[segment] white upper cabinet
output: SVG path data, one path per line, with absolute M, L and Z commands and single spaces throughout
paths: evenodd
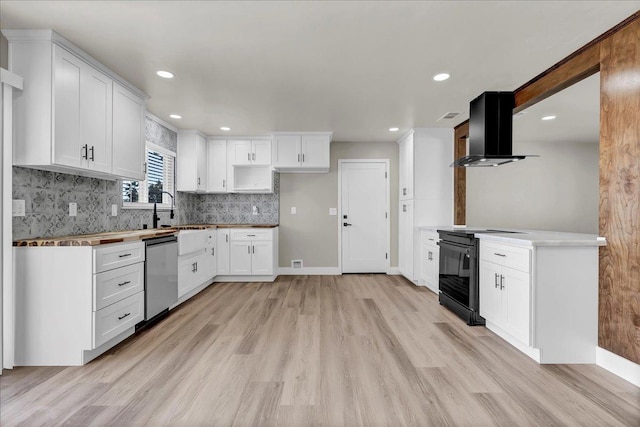
M 330 151 L 331 133 L 278 133 L 273 136 L 274 141 L 273 146 L 273 167 L 280 172 L 328 172 L 330 165 Z
M 226 139 L 209 139 L 207 142 L 207 192 L 219 193 L 220 192 L 227 192 L 227 143 Z
M 207 191 L 207 142 L 204 136 L 197 131 L 191 130 L 182 130 L 178 132 L 177 151 L 177 191 L 192 192 L 203 192 Z
M 228 140 L 228 149 L 231 153 L 232 165 L 239 165 L 243 166 L 250 165 L 268 166 L 271 165 L 271 140 L 266 139 L 246 140 L 235 139 L 233 140 Z
M 36 167 L 49 170 L 108 178 L 143 179 L 144 129 L 144 102 L 146 95 L 51 30 L 2 30 L 9 41 L 9 69 L 22 77 L 29 83 L 14 99 L 14 165 Z M 126 102 L 121 96 L 124 92 L 128 93 Z
M 129 90 L 114 82 L 113 87 L 113 174 L 121 177 L 139 180 L 145 180 L 145 168 L 144 117 L 145 109 L 144 100 Z
M 88 167 L 99 172 L 108 173 L 112 172 L 113 150 L 112 152 L 113 130 L 113 81 L 106 75 L 86 64 L 83 64 L 83 71 L 81 75 L 81 97 L 80 101 L 81 109 L 80 132 L 81 139 L 87 146 L 88 156 Z M 141 170 L 141 161 L 136 166 Z M 141 100 L 139 104 L 144 108 Z
M 87 154 L 81 145 L 80 128 L 80 92 L 82 68 L 82 61 L 72 54 L 57 46 L 53 46 L 54 58 L 53 81 L 53 124 L 54 134 L 52 139 L 53 151 L 53 163 L 61 165 L 80 168 L 85 166 Z
M 298 168 L 301 166 L 301 135 L 274 135 L 273 146 L 273 165 L 275 169 Z

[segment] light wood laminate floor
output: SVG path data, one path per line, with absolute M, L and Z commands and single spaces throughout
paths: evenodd
M 1 425 L 47 425 L 290 426 L 433 425 L 486 426 L 559 425 L 604 426 L 640 426 L 640 390 L 595 365 L 538 365 L 483 327 L 469 327 L 437 303 L 437 296 L 424 288 L 417 288 L 399 276 L 371 275 L 346 275 L 342 276 L 282 276 L 274 283 L 224 283 L 213 285 L 176 310 L 156 326 L 129 339 L 84 367 L 17 368 L 1 376 Z

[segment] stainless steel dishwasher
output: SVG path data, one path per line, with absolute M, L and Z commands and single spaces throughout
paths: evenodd
M 178 245 L 176 236 L 170 236 L 166 237 L 160 237 L 146 240 L 145 285 L 145 320 L 147 321 L 164 312 L 172 305 L 176 303 L 178 299 Z

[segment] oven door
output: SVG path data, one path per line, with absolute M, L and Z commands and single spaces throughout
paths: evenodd
M 439 243 L 440 249 L 439 278 L 439 291 L 466 307 L 470 308 L 470 285 L 474 279 L 472 276 L 475 266 L 475 259 L 472 254 L 473 248 L 468 246 L 441 240 Z

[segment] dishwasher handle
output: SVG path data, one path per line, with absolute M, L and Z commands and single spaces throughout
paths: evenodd
M 152 238 L 144 241 L 147 247 L 152 246 L 170 243 L 177 243 L 177 236 L 167 236 L 166 237 L 162 237 Z

